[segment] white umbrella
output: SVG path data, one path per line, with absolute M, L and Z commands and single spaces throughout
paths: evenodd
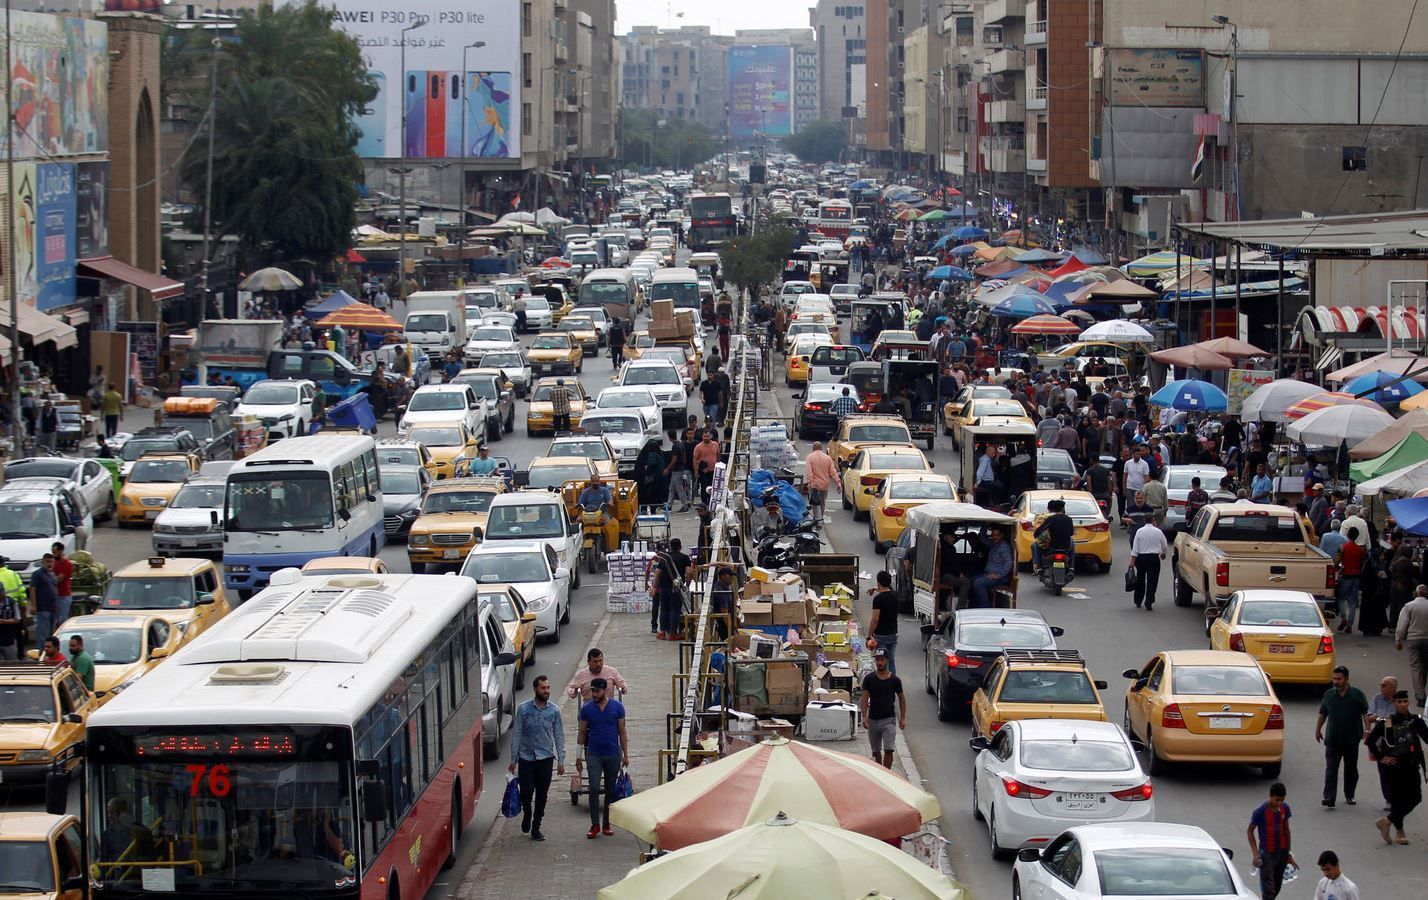
M 1240 416 L 1242 421 L 1268 421 L 1284 423 L 1290 420 L 1284 413 L 1287 407 L 1304 399 L 1325 392 L 1321 386 L 1291 379 L 1279 379 L 1260 386 L 1243 401 Z
M 537 225 L 544 226 L 548 226 L 554 224 L 568 224 L 573 220 L 560 216 L 548 207 L 543 207 L 536 211 L 534 220 Z
M 268 267 L 257 270 L 246 277 L 238 285 L 238 289 L 246 291 L 260 291 L 271 292 L 293 290 L 302 287 L 302 281 L 286 270 L 275 267 Z
M 1376 495 L 1382 492 L 1386 492 L 1401 496 L 1411 496 L 1422 490 L 1428 489 L 1428 461 L 1423 461 L 1405 468 L 1394 470 L 1357 485 L 1357 493 L 1366 496 Z
M 1084 341 L 1100 341 L 1114 343 L 1152 343 L 1156 339 L 1149 331 L 1138 324 L 1121 319 L 1116 319 L 1093 324 L 1082 333 L 1079 340 Z
M 1290 438 L 1310 446 L 1319 447 L 1335 447 L 1344 441 L 1351 447 L 1393 424 L 1394 418 L 1382 409 L 1358 405 L 1327 406 L 1289 424 L 1287 430 Z
M 536 214 L 528 211 L 515 211 L 502 216 L 497 223 L 510 223 L 512 222 L 534 224 L 536 220 Z

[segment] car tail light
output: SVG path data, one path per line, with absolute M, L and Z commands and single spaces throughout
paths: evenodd
M 864 486 L 874 486 L 880 483 L 882 479 L 878 476 L 873 476 L 865 475 L 860 477 L 859 483 Z
M 1098 522 L 1085 527 L 1087 531 L 1095 533 L 1102 533 L 1110 531 L 1109 522 Z
M 1325 572 L 1325 588 L 1331 590 L 1335 589 L 1337 584 L 1336 566 L 1332 563 L 1326 565 Z
M 1229 565 L 1226 561 L 1216 564 L 1215 576 L 1217 586 L 1226 587 L 1229 585 Z
M 968 669 L 981 668 L 984 664 L 982 660 L 972 657 L 967 657 L 961 656 L 952 651 L 944 651 L 948 667 L 951 669 L 961 668 Z
M 883 514 L 890 517 L 901 517 L 905 514 L 906 510 L 899 507 L 885 507 L 881 510 Z
M 1334 639 L 1332 635 L 1322 635 L 1317 652 L 1320 655 L 1330 654 L 1334 652 Z
M 1038 799 L 1050 796 L 1051 791 L 1024 783 L 1008 776 L 1001 776 L 1006 794 L 1010 797 L 1033 799 Z
M 1044 442 L 1040 439 L 1038 437 L 1037 443 L 1037 447 L 1040 448 L 1044 447 Z
M 805 409 L 809 411 L 821 411 L 825 409 L 825 404 L 818 402 L 805 403 Z
M 1230 650 L 1240 652 L 1245 652 L 1245 645 L 1243 633 L 1233 632 L 1229 636 L 1228 646 Z
M 1282 707 L 1276 704 L 1271 707 L 1268 719 L 1265 726 L 1266 730 L 1284 730 L 1284 717 Z
M 1187 727 L 1185 723 L 1183 715 L 1178 704 L 1171 704 L 1162 709 L 1161 728 L 1182 729 Z
M 1147 781 L 1140 785 L 1132 788 L 1112 792 L 1112 796 L 1117 799 L 1127 801 L 1139 801 L 1150 800 L 1153 795 L 1153 789 L 1151 781 Z

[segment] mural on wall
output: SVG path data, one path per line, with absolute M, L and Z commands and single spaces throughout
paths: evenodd
M 108 60 L 107 27 L 103 22 L 35 13 L 13 12 L 11 32 L 11 84 L 16 156 L 21 158 L 48 157 L 107 152 L 108 146 Z M 0 129 L 0 150 L 5 146 L 6 136 Z

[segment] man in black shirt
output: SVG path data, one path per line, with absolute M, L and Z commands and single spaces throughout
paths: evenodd
M 886 651 L 888 666 L 892 672 L 896 674 L 895 653 L 898 637 L 898 599 L 892 588 L 891 574 L 885 570 L 877 573 L 877 587 L 868 590 L 873 596 L 872 604 L 873 610 L 868 630 L 869 637 L 868 648 Z
M 1095 499 L 1108 509 L 1112 492 L 1111 483 L 1112 473 L 1097 457 L 1093 456 L 1091 465 L 1083 474 L 1084 482 Z
M 684 640 L 680 632 L 683 595 L 677 586 L 688 577 L 691 566 L 691 559 L 683 553 L 680 539 L 672 538 L 669 543 L 667 551 L 658 552 L 653 563 L 655 602 L 652 609 L 652 629 L 660 640 Z
M 861 714 L 867 730 L 873 758 L 889 770 L 892 766 L 897 729 L 906 727 L 906 700 L 900 678 L 889 670 L 889 655 L 883 648 L 874 649 L 875 671 L 864 677 L 860 702 Z
M 1044 533 L 1049 536 L 1048 549 L 1074 552 L 1074 539 L 1075 523 L 1065 512 L 1065 503 L 1061 500 L 1050 500 L 1047 509 L 1050 514 L 1035 530 L 1032 545 L 1033 567 L 1038 572 L 1041 568 L 1042 549 L 1039 540 Z

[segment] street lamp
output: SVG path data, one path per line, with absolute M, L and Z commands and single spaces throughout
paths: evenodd
M 401 229 L 399 236 L 398 298 L 402 303 L 405 310 L 406 290 L 405 265 L 406 257 L 406 225 L 405 218 L 407 159 L 407 103 L 403 92 L 400 117 L 401 133 L 401 155 L 399 171 L 399 203 L 398 218 Z M 400 35 L 400 83 L 404 86 L 407 78 L 405 60 L 407 33 L 427 25 L 430 18 L 424 18 L 402 29 Z
M 463 46 L 461 82 L 462 106 L 460 164 L 460 199 L 461 215 L 460 224 L 464 227 L 466 223 L 466 185 L 467 179 L 466 160 L 469 154 L 469 149 L 467 145 L 466 124 L 471 112 L 469 100 L 470 86 L 468 75 L 467 51 L 487 46 L 485 41 L 476 41 Z

